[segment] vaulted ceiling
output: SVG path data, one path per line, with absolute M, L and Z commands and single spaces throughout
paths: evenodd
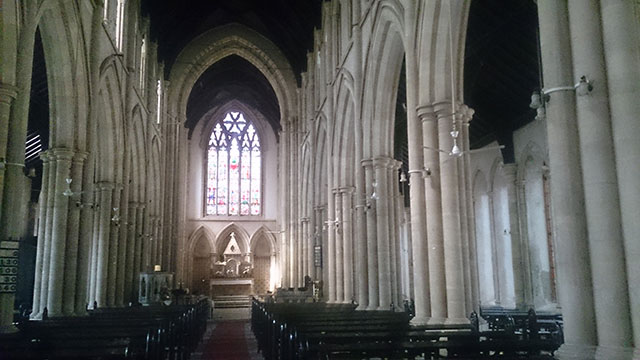
M 184 2 L 173 0 L 142 0 L 142 11 L 151 17 L 151 35 L 158 43 L 159 59 L 165 62 L 165 68 L 168 72 L 180 52 L 191 40 L 210 29 L 230 23 L 238 23 L 248 27 L 261 34 L 274 43 L 289 61 L 299 84 L 301 73 L 306 70 L 306 53 L 313 47 L 313 26 L 319 26 L 321 17 L 321 0 L 234 0 L 230 1 L 208 0 L 191 0 Z M 192 131 L 200 119 L 214 106 L 223 104 L 234 99 L 240 101 L 262 113 L 276 132 L 280 127 L 280 109 L 274 92 L 270 84 L 260 71 L 247 61 L 237 56 L 230 56 L 218 62 L 201 75 L 191 92 L 188 103 L 186 126 Z

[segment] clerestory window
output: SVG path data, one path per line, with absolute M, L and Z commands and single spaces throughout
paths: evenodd
M 206 215 L 261 215 L 261 147 L 258 134 L 252 122 L 247 120 L 242 112 L 231 111 L 226 114 L 223 120 L 216 123 L 210 136 L 207 152 L 206 205 Z

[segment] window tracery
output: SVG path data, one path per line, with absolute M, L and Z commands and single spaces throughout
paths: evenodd
M 261 147 L 259 137 L 253 123 L 247 121 L 241 112 L 231 111 L 226 114 L 223 120 L 216 123 L 210 136 L 207 153 L 206 215 L 261 215 Z

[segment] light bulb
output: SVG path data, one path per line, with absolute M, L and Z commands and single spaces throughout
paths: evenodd
M 461 153 L 460 149 L 456 143 L 455 142 L 451 151 L 451 154 L 457 156 L 461 154 Z
M 450 133 L 452 137 L 453 138 L 457 138 L 459 134 L 459 131 L 457 130 L 452 130 Z

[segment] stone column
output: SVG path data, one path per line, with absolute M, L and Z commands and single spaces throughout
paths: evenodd
M 387 169 L 391 159 L 387 158 L 375 158 L 373 161 L 376 185 L 375 190 L 377 195 L 375 200 L 376 204 L 377 249 L 378 263 L 378 269 L 379 303 L 378 310 L 389 310 L 392 301 L 391 286 L 391 272 L 389 240 L 389 227 L 388 220 L 390 204 L 389 205 L 388 182 L 388 176 Z
M 366 189 L 363 185 L 359 191 L 356 186 L 355 191 L 356 196 L 354 210 L 355 213 L 353 217 L 355 223 L 354 227 L 352 244 L 355 255 L 355 278 L 357 290 L 357 298 L 358 306 L 355 310 L 365 310 L 368 304 L 368 279 L 367 256 L 367 240 L 366 217 L 367 206 L 366 205 Z M 362 175 L 364 178 L 364 169 L 361 169 Z
M 479 313 L 479 282 L 477 260 L 477 250 L 475 232 L 475 219 L 473 199 L 473 174 L 471 174 L 470 155 L 470 123 L 472 121 L 474 110 L 467 107 L 462 116 L 461 133 L 464 139 L 463 146 L 463 150 L 466 152 L 464 158 L 464 168 L 466 172 L 465 179 L 466 205 L 467 203 L 467 227 L 469 247 L 469 258 L 471 297 L 471 306 L 466 310 L 469 314 L 472 310 Z
M 144 232 L 144 222 L 146 207 L 145 203 L 142 202 L 137 204 L 135 235 L 135 249 L 134 253 L 133 276 L 134 299 L 138 299 L 139 277 L 140 272 L 146 270 L 144 264 L 144 258 L 142 254 L 143 248 L 143 244 L 146 238 L 146 234 Z
M 111 227 L 109 233 L 109 258 L 107 288 L 107 302 L 108 306 L 116 306 L 116 277 L 119 264 L 118 254 L 120 221 L 113 220 L 116 216 L 120 217 L 120 199 L 122 195 L 122 184 L 116 184 L 111 204 L 109 221 Z
M 596 358 L 607 359 L 622 358 L 627 351 L 631 357 L 632 347 L 632 334 L 628 293 L 624 260 L 624 246 L 622 234 L 613 142 L 606 83 L 607 79 L 604 66 L 604 51 L 602 41 L 599 0 L 569 0 L 569 15 L 572 40 L 573 70 L 577 76 L 587 75 L 596 85 L 590 94 L 576 97 L 579 136 L 584 184 L 586 215 L 591 261 L 598 342 Z
M 459 188 L 459 173 L 456 157 L 445 153 L 440 153 L 440 173 L 442 203 L 443 233 L 445 264 L 445 273 L 447 304 L 447 316 L 446 323 L 468 323 L 465 312 L 464 267 L 463 261 L 461 238 L 461 222 Z M 434 109 L 438 118 L 439 145 L 442 150 L 449 151 L 453 145 L 453 140 L 450 134 L 452 130 L 452 107 L 449 101 L 434 104 Z
M 88 304 L 91 294 L 90 289 L 93 282 L 92 273 L 92 264 L 95 263 L 95 258 L 92 253 L 92 247 L 94 243 L 95 232 L 96 204 L 96 192 L 94 191 L 93 176 L 93 161 L 91 154 L 87 154 L 88 160 L 84 161 L 82 181 L 82 188 L 83 192 L 77 200 L 76 204 L 81 208 L 80 212 L 78 246 L 78 255 L 76 285 L 75 296 L 75 316 L 81 316 L 86 315 L 87 308 L 92 305 L 92 301 Z
M 308 217 L 304 217 L 300 219 L 301 237 L 301 244 L 302 250 L 300 254 L 302 263 L 301 269 L 301 273 L 302 277 L 309 275 L 308 250 L 309 252 L 309 238 L 308 234 L 309 224 L 310 219 Z
M 337 301 L 336 280 L 336 255 L 335 208 L 335 203 L 336 192 L 333 188 L 328 196 L 328 220 L 327 224 L 328 234 L 328 246 L 327 253 L 328 257 L 326 262 L 328 270 L 328 285 L 327 287 L 329 303 L 333 303 Z
M 401 289 L 401 270 L 399 266 L 400 246 L 399 238 L 401 218 L 402 212 L 398 211 L 399 177 L 399 170 L 402 164 L 399 160 L 391 160 L 387 170 L 388 184 L 389 212 L 390 211 L 389 221 L 390 237 L 389 236 L 391 259 L 391 265 L 392 300 L 394 308 L 402 308 Z
M 108 290 L 109 252 L 109 243 L 111 227 L 112 207 L 112 203 L 113 191 L 116 187 L 114 183 L 104 182 L 98 183 L 99 193 L 98 236 L 97 257 L 95 261 L 97 261 L 96 284 L 96 299 L 98 307 L 103 307 L 108 306 L 107 296 Z
M 9 122 L 11 111 L 12 102 L 17 97 L 17 88 L 11 85 L 3 83 L 0 83 L 0 162 L 4 162 L 6 156 L 7 140 L 9 132 Z M 2 164 L 5 166 L 0 166 L 0 204 L 2 204 L 4 189 L 4 182 L 6 169 L 6 165 Z M 2 215 L 2 210 L 0 205 L 0 218 Z
M 314 240 L 313 244 L 314 248 L 312 251 L 312 265 L 315 271 L 313 276 L 314 280 L 318 280 L 322 279 L 321 267 L 316 267 L 315 260 L 315 246 L 319 246 L 322 247 L 322 239 L 323 217 L 322 215 L 324 208 L 323 206 L 314 207 L 315 215 L 315 229 Z M 323 259 L 323 262 L 327 260 Z
M 353 267 L 353 219 L 352 208 L 353 202 L 352 198 L 354 191 L 354 187 L 346 187 L 341 189 L 342 201 L 342 220 L 343 242 L 343 258 L 344 290 L 344 294 L 343 298 L 345 303 L 350 303 L 355 300 L 354 295 L 354 287 L 353 280 L 354 276 Z
M 47 198 L 45 204 L 46 208 L 46 218 L 41 219 L 41 226 L 44 226 L 44 236 L 43 240 L 44 244 L 43 252 L 41 281 L 40 290 L 40 307 L 34 317 L 36 319 L 40 319 L 45 307 L 48 307 L 49 277 L 51 258 L 52 236 L 54 205 L 56 182 L 56 170 L 57 166 L 56 155 L 53 151 L 48 151 L 49 165 L 49 170 L 48 179 L 43 179 L 43 187 L 47 186 Z
M 50 259 L 48 277 L 49 275 L 49 284 L 47 298 L 48 315 L 52 317 L 63 315 L 62 303 L 63 301 L 63 292 L 65 269 L 65 253 L 67 237 L 67 223 L 69 199 L 62 194 L 67 185 L 66 179 L 70 177 L 71 167 L 71 161 L 75 152 L 66 149 L 58 148 L 52 150 L 55 155 L 56 161 L 56 165 L 54 194 L 53 216 Z
M 467 161 L 469 157 L 468 121 L 472 118 L 474 111 L 462 103 L 459 108 L 456 120 L 457 127 L 459 131 L 459 146 L 463 151 L 463 155 L 457 158 L 459 185 L 460 217 L 461 221 L 460 225 L 461 231 L 462 253 L 463 257 L 465 305 L 465 316 L 469 315 L 474 306 L 472 290 L 471 261 L 469 217 L 468 213 L 470 211 L 471 196 L 467 197 L 467 185 L 470 175 Z
M 83 256 L 79 252 L 80 223 L 81 205 L 70 199 L 68 218 L 68 227 L 66 249 L 64 263 L 64 281 L 63 310 L 64 316 L 70 316 L 75 314 L 76 306 L 76 285 L 79 280 L 78 273 L 80 257 Z M 71 184 L 72 191 L 79 194 L 82 190 L 82 184 L 84 161 L 88 154 L 81 152 L 76 152 L 73 158 L 70 177 L 77 180 Z
M 49 151 L 45 151 L 40 154 L 40 156 L 43 162 L 42 187 L 40 194 L 39 201 L 37 246 L 35 267 L 34 280 L 34 292 L 32 310 L 32 319 L 40 318 L 43 306 L 41 306 L 41 288 L 44 270 L 43 268 L 45 244 L 46 224 L 48 205 L 47 206 L 49 188 L 48 185 L 50 162 L 50 158 Z
M 95 183 L 93 186 L 93 190 L 94 208 L 92 225 L 89 232 L 85 232 L 91 235 L 90 244 L 90 264 L 88 264 L 90 273 L 89 276 L 90 280 L 89 287 L 89 308 L 93 309 L 97 308 L 98 266 L 98 254 L 100 230 L 100 215 L 101 217 L 100 207 L 101 195 L 99 183 Z
M 625 248 L 629 295 L 635 347 L 635 359 L 640 359 L 640 274 L 640 242 L 636 240 L 640 231 L 640 191 L 640 168 L 637 163 L 640 156 L 640 123 L 637 117 L 640 112 L 640 74 L 637 70 L 640 56 L 640 50 L 637 43 L 638 25 L 636 16 L 638 9 L 637 3 L 624 0 L 609 0 L 600 2 L 601 9 L 607 79 L 614 147 L 620 202 L 623 235 Z
M 124 299 L 125 303 L 130 302 L 135 302 L 136 298 L 136 290 L 133 286 L 135 282 L 134 262 L 136 247 L 136 240 L 137 236 L 136 232 L 137 216 L 138 208 L 139 206 L 137 202 L 130 201 L 129 204 L 127 230 L 127 243 L 125 269 Z
M 518 191 L 516 186 L 517 182 L 517 164 L 504 164 L 503 171 L 506 182 L 508 198 L 509 213 L 511 237 L 511 251 L 513 266 L 514 289 L 515 295 L 515 305 L 520 308 L 525 305 L 523 267 L 523 263 L 520 232 L 518 220 L 520 217 L 518 206 Z
M 596 341 L 596 328 L 593 315 L 594 311 L 593 297 L 584 205 L 584 196 L 575 111 L 575 92 L 558 92 L 551 94 L 551 99 L 546 105 L 547 129 L 551 177 L 551 199 L 554 212 L 554 224 L 557 244 L 556 259 L 558 270 L 558 288 L 563 317 L 565 342 L 556 353 L 559 359 L 579 358 L 584 359 L 593 359 Z M 544 83 L 546 88 L 565 86 L 575 80 L 572 71 L 567 4 L 563 1 L 542 1 L 537 4 L 540 27 L 541 53 Z
M 376 217 L 376 202 L 371 197 L 374 191 L 373 184 L 374 180 L 373 161 L 368 159 L 361 162 L 365 170 L 366 201 L 365 199 L 366 213 L 367 249 L 367 265 L 368 287 L 368 302 L 366 310 L 376 310 L 380 304 L 379 300 L 378 269 L 377 238 Z
M 335 222 L 334 226 L 335 232 L 335 259 L 333 263 L 334 264 L 336 280 L 336 303 L 342 303 L 345 301 L 344 296 L 344 271 L 343 254 L 344 250 L 343 237 L 344 230 L 343 227 L 342 204 L 341 189 L 336 189 L 333 191 L 335 206 Z
M 422 246 L 422 252 L 417 252 L 418 248 L 415 244 L 413 248 L 414 260 L 414 286 L 416 293 L 416 317 L 418 317 L 419 306 L 423 307 L 422 314 L 430 314 L 429 323 L 443 324 L 447 315 L 446 291 L 444 257 L 444 246 L 442 222 L 442 210 L 439 153 L 435 150 L 439 148 L 437 118 L 432 105 L 426 105 L 418 108 L 418 114 L 422 122 L 423 144 L 430 149 L 425 149 L 424 162 L 424 179 L 427 227 L 426 232 L 426 241 Z M 429 306 L 429 302 L 417 301 L 420 297 L 430 294 L 430 310 L 424 306 Z M 421 263 L 424 268 L 428 263 L 428 271 L 415 268 Z M 420 288 L 418 284 L 427 282 L 424 289 Z M 422 295 L 418 295 L 418 290 L 423 291 Z M 417 172 L 422 176 L 423 170 Z

